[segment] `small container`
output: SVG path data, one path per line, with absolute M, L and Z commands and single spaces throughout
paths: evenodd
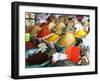
M 30 41 L 30 33 L 25 33 L 25 41 L 28 42 Z

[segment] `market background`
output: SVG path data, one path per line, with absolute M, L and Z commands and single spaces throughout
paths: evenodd
M 10 78 L 11 66 L 11 2 L 15 1 L 13 0 L 1 0 L 0 5 L 0 81 L 12 81 L 14 80 Z M 98 81 L 100 80 L 100 69 L 98 69 L 98 74 L 96 75 L 89 75 L 73 76 L 69 76 L 59 77 L 45 78 L 29 79 L 25 79 L 23 80 L 30 81 L 34 81 L 32 80 L 41 81 L 48 81 L 46 80 L 51 81 L 95 81 L 93 80 Z M 100 0 L 22 0 L 20 1 L 30 2 L 34 2 L 49 3 L 64 4 L 79 5 L 94 6 L 98 6 L 98 15 L 99 13 L 100 14 Z M 99 15 L 98 16 L 98 35 L 99 35 L 100 34 L 99 29 L 100 31 L 100 22 L 99 24 L 100 18 L 99 20 L 100 16 L 100 15 Z M 98 50 L 98 64 L 98 68 L 100 68 L 100 55 L 99 53 L 100 51 Z M 98 49 L 99 49 L 100 47 L 99 45 L 100 37 L 98 36 Z

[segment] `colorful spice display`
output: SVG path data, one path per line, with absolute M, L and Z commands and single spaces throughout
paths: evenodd
M 90 32 L 90 17 L 87 15 L 82 15 L 66 14 L 62 14 L 46 13 L 42 13 L 26 12 L 25 15 L 25 52 L 25 66 L 26 68 L 43 67 L 47 67 L 64 66 L 70 66 L 85 65 L 89 65 L 90 62 L 89 57 L 90 52 L 89 45 L 85 42 L 88 41 L 88 36 Z

